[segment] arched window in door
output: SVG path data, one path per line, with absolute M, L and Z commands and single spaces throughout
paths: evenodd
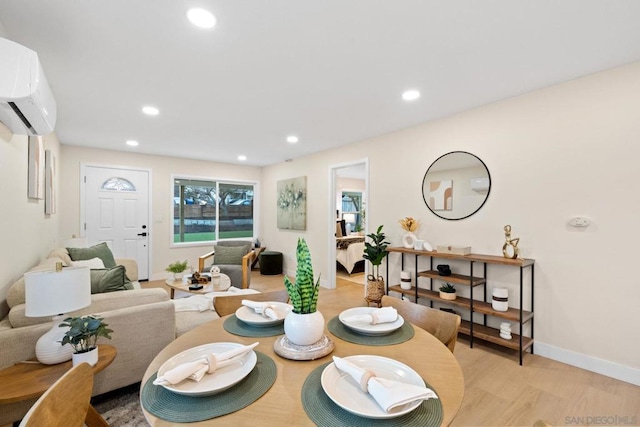
M 101 186 L 101 190 L 110 191 L 133 192 L 137 191 L 132 182 L 124 178 L 118 177 L 111 177 L 104 182 Z

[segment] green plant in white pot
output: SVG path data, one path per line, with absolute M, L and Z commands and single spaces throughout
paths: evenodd
M 109 325 L 103 322 L 102 317 L 89 315 L 82 317 L 67 317 L 59 327 L 69 327 L 61 341 L 61 345 L 70 344 L 74 350 L 72 357 L 74 367 L 78 363 L 86 362 L 93 366 L 98 362 L 98 353 L 97 340 L 101 337 L 112 339 L 110 334 L 114 331 L 106 327 Z
M 457 296 L 456 294 L 456 290 L 453 284 L 446 283 L 439 287 L 439 297 L 445 300 L 455 300 Z
M 188 262 L 189 261 L 186 260 L 182 261 L 176 261 L 168 265 L 168 267 L 164 270 L 171 273 L 173 273 L 173 277 L 174 281 L 177 280 L 181 280 L 185 270 L 187 270 L 188 266 Z
M 320 278 L 314 282 L 310 251 L 304 238 L 298 238 L 296 253 L 297 264 L 295 284 L 286 275 L 284 281 L 293 309 L 286 317 L 284 323 L 285 334 L 289 341 L 298 345 L 308 345 L 316 343 L 322 338 L 324 330 L 324 318 L 317 308 Z

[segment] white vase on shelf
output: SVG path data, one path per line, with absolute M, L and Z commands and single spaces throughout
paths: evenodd
M 416 239 L 417 241 L 417 236 L 411 232 L 407 232 L 407 233 L 403 235 L 402 239 L 403 247 L 413 249 L 415 244 Z

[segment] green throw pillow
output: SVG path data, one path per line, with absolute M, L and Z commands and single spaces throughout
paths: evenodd
M 129 290 L 133 289 L 133 286 L 126 276 L 125 271 L 125 266 L 119 265 L 112 268 L 106 269 L 94 269 L 90 270 L 91 280 L 91 294 L 111 292 L 123 290 Z
M 111 268 L 117 266 L 113 255 L 107 244 L 103 242 L 88 248 L 66 248 L 72 261 L 88 260 L 96 257 L 102 259 L 105 268 Z
M 213 265 L 239 265 L 242 263 L 242 259 L 248 252 L 247 245 L 237 246 L 222 246 L 214 245 L 214 258 Z

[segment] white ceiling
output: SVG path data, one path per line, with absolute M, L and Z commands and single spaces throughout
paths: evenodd
M 306 0 L 192 0 L 182 1 L 159 0 L 0 0 L 0 30 L 6 37 L 37 51 L 58 105 L 57 136 L 65 144 L 238 163 L 237 155 L 245 154 L 249 165 L 267 165 L 401 129 L 640 59 L 640 1 L 632 0 Z M 218 24 L 213 30 L 202 30 L 190 25 L 184 14 L 190 6 L 208 7 L 217 16 Z M 421 90 L 422 98 L 409 104 L 400 98 L 401 92 L 410 88 Z M 156 105 L 162 113 L 153 119 L 139 113 L 144 104 Z M 301 141 L 293 146 L 284 140 L 289 133 L 298 135 Z M 137 149 L 125 146 L 127 138 L 141 142 Z

